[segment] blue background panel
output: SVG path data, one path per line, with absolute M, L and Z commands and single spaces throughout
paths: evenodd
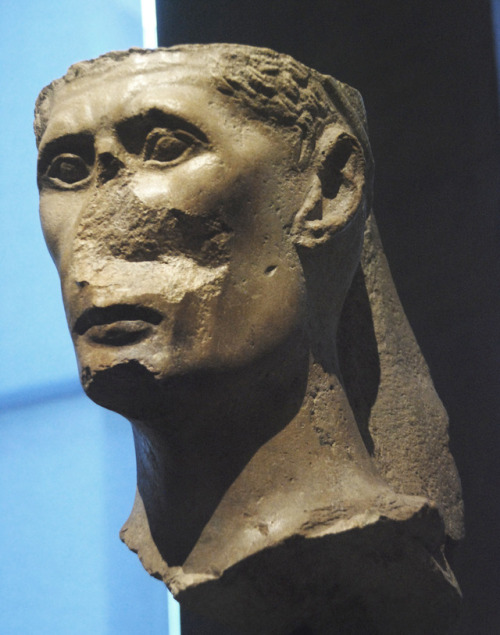
M 0 174 L 0 303 L 0 519 L 0 634 L 94 635 L 179 634 L 177 605 L 169 599 L 172 610 L 167 615 L 167 593 L 163 584 L 146 575 L 137 557 L 120 542 L 117 534 L 132 507 L 135 490 L 135 460 L 130 426 L 123 418 L 95 406 L 83 394 L 79 386 L 73 350 L 64 317 L 57 275 L 44 244 L 38 218 L 38 195 L 36 187 L 36 151 L 32 127 L 34 102 L 40 90 L 50 81 L 64 74 L 70 64 L 113 50 L 142 45 L 141 0 L 66 0 L 2 2 L 0 61 L 4 86 L 0 94 L 0 113 L 4 125 L 0 139 L 2 159 Z

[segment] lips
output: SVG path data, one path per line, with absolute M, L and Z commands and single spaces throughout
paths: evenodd
M 93 307 L 85 311 L 76 321 L 73 328 L 73 332 L 80 336 L 84 335 L 94 343 L 116 346 L 120 346 L 135 343 L 150 334 L 154 326 L 161 322 L 162 316 L 157 310 L 138 305 L 119 304 L 106 307 Z

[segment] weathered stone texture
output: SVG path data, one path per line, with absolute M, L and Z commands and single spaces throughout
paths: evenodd
M 137 501 L 120 535 L 151 574 L 165 581 L 181 603 L 242 633 L 391 633 L 440 633 L 454 620 L 461 593 L 443 554 L 446 536 L 456 540 L 463 534 L 460 484 L 448 447 L 447 418 L 398 299 L 371 214 L 373 166 L 362 100 L 355 90 L 275 52 L 232 44 L 114 53 L 77 65 L 41 93 L 34 125 L 39 146 L 40 209 L 45 236 L 61 277 L 63 296 L 85 390 L 94 401 L 127 417 L 133 425 L 138 467 Z

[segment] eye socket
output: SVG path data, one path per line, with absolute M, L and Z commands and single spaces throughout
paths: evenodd
M 89 177 L 90 173 L 89 167 L 82 157 L 78 155 L 69 153 L 65 153 L 57 156 L 51 161 L 44 175 L 56 183 L 69 185 L 73 185 L 83 181 Z
M 187 132 L 178 130 L 174 131 L 166 129 L 155 129 L 148 134 L 146 139 L 144 151 L 144 160 L 160 164 L 173 164 L 185 159 L 201 144 L 197 139 Z

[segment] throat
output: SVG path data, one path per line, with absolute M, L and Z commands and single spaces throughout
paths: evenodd
M 244 408 L 228 410 L 218 418 L 207 408 L 202 421 L 192 421 L 189 434 L 173 434 L 167 421 L 164 428 L 133 422 L 138 468 L 138 498 L 124 535 L 127 543 L 134 551 L 138 550 L 137 540 L 152 540 L 148 551 L 156 550 L 165 567 L 183 567 L 184 572 L 201 573 L 226 569 L 231 563 L 307 530 L 323 514 L 332 520 L 356 514 L 368 502 L 392 493 L 376 474 L 362 442 L 342 387 L 336 375 L 328 375 L 313 365 L 309 370 L 300 401 L 287 399 L 284 407 L 275 394 Z M 136 531 L 141 524 L 147 525 L 147 529 Z M 133 526 L 136 538 L 132 540 Z

